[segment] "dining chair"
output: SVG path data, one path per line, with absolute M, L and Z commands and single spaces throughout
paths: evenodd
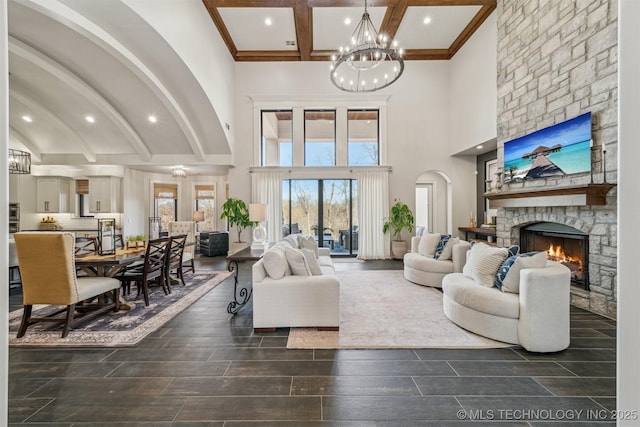
M 93 237 L 75 237 L 75 256 L 80 257 L 92 255 L 97 255 L 99 249 L 98 245 L 97 238 Z
M 196 244 L 195 233 L 195 221 L 175 221 L 169 223 L 169 234 L 170 236 L 186 234 L 187 238 L 185 244 L 182 261 L 183 265 L 182 272 L 195 271 L 194 261 Z
M 20 338 L 24 336 L 28 327 L 39 322 L 55 322 L 63 324 L 62 338 L 66 337 L 71 329 L 79 323 L 94 317 L 109 310 L 118 311 L 120 282 L 116 279 L 105 277 L 77 277 L 75 265 L 75 236 L 68 232 L 21 232 L 14 235 L 22 280 L 23 296 L 23 314 L 17 337 Z M 43 317 L 32 317 L 32 308 L 36 304 L 67 306 Z M 112 292 L 111 301 L 105 302 L 100 298 L 97 303 L 91 303 L 97 296 Z M 56 316 L 61 313 L 65 313 L 62 317 Z
M 186 234 L 171 236 L 170 238 L 169 251 L 166 260 L 166 267 L 165 275 L 167 284 L 170 290 L 172 280 L 171 273 L 175 270 L 176 277 L 181 281 L 183 286 L 185 285 L 183 273 L 183 254 L 185 247 L 185 243 L 187 238 Z
M 138 295 L 143 294 L 145 306 L 149 306 L 149 283 L 155 280 L 158 281 L 166 296 L 170 293 L 169 285 L 166 280 L 166 258 L 169 252 L 170 237 L 164 237 L 156 239 L 148 240 L 143 263 L 134 266 L 128 267 L 120 274 L 116 278 L 122 282 L 126 291 L 130 290 L 130 283 L 135 282 L 137 287 Z

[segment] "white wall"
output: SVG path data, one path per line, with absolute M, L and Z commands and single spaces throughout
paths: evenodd
M 490 16 L 450 61 L 450 84 L 449 91 L 451 99 L 449 114 L 450 146 L 450 153 L 457 153 L 492 139 L 496 138 L 497 96 L 497 15 L 494 11 Z
M 475 208 L 475 159 L 451 158 L 449 130 L 449 82 L 450 66 L 448 61 L 406 61 L 404 75 L 391 86 L 375 93 L 375 97 L 388 96 L 386 138 L 388 144 L 385 164 L 393 167 L 393 172 L 390 176 L 390 201 L 398 197 L 415 211 L 415 184 L 418 177 L 425 171 L 442 171 L 452 178 L 453 186 L 453 229 L 467 224 L 469 211 Z M 256 144 L 254 133 L 253 101 L 250 97 L 267 97 L 281 101 L 284 108 L 290 100 L 306 100 L 309 107 L 313 107 L 315 102 L 336 100 L 353 102 L 353 106 L 367 106 L 367 94 L 345 94 L 334 87 L 329 80 L 328 62 L 293 62 L 289 63 L 236 63 L 236 119 L 238 126 L 234 151 L 235 169 L 231 170 L 229 176 L 231 194 L 246 201 L 250 200 L 250 179 L 248 168 L 252 166 Z
M 620 0 L 618 4 L 619 8 L 619 70 L 618 162 L 618 258 L 617 369 L 617 409 L 635 411 L 636 417 L 617 422 L 621 426 L 637 426 L 640 407 L 640 345 L 640 312 L 637 305 L 640 300 L 640 289 L 637 285 L 637 269 L 635 265 L 640 257 L 640 248 L 637 237 L 637 220 L 640 215 L 640 203 L 637 196 L 640 192 L 640 169 L 636 166 L 640 155 L 640 123 L 637 112 L 640 111 L 640 83 L 638 79 L 640 71 L 640 4 L 637 0 Z

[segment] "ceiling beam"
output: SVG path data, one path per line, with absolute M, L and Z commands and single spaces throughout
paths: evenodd
M 449 52 L 452 58 L 457 52 L 475 32 L 496 8 L 495 2 L 491 5 L 487 5 L 483 6 L 456 39 L 449 48 Z
M 296 0 L 296 4 L 294 10 L 294 19 L 296 31 L 298 49 L 300 56 L 300 60 L 309 62 L 312 49 L 313 31 L 312 22 L 313 22 L 312 15 L 312 8 L 309 7 L 306 0 Z

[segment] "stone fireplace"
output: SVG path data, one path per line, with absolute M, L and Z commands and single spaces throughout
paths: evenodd
M 584 233 L 572 227 L 557 223 L 539 222 L 520 228 L 520 242 L 521 252 L 543 251 L 547 253 L 547 258 L 564 265 L 571 271 L 571 284 L 589 292 L 588 266 L 589 262 L 589 235 Z

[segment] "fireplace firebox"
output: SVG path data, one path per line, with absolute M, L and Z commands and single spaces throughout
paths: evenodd
M 589 290 L 588 264 L 589 260 L 589 236 L 579 230 L 563 224 L 547 222 L 539 222 L 520 228 L 520 240 L 521 252 L 540 251 L 546 251 L 548 259 L 561 263 L 571 270 L 571 281 L 573 285 L 585 290 Z

